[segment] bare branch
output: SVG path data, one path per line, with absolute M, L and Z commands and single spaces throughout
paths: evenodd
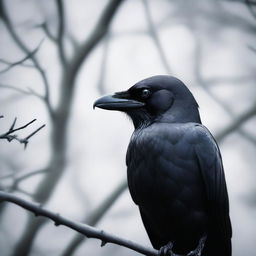
M 39 49 L 40 48 L 43 41 L 44 40 L 41 40 L 37 47 L 32 51 L 28 53 L 25 57 L 18 61 L 11 63 L 13 62 L 9 62 L 2 59 L 0 59 L 0 63 L 3 63 L 9 66 L 5 68 L 6 69 L 0 70 L 0 74 L 8 71 L 14 67 L 19 65 L 24 64 L 24 62 L 32 58 L 32 56 L 36 54 Z M 34 66 L 30 66 L 28 67 L 32 67 Z
M 207 94 L 220 105 L 231 117 L 235 118 L 235 115 L 228 105 L 221 101 L 217 96 L 213 94 L 211 90 L 208 89 L 208 87 L 204 89 L 209 93 Z M 255 144 L 256 146 L 256 137 L 251 134 L 250 134 L 244 130 L 241 126 L 244 124 L 242 123 L 238 126 L 237 127 L 237 132 L 245 139 L 251 143 Z M 222 135 L 219 141 L 223 140 L 224 138 L 232 132 L 235 130 L 230 130 L 230 132 L 226 133 L 223 137 Z M 252 116 L 249 116 L 248 119 L 252 118 L 254 116 L 252 113 Z M 222 132 L 224 132 L 227 128 L 226 126 Z M 243 120 L 243 119 L 240 121 L 245 122 L 248 120 Z M 237 120 L 233 121 L 233 126 L 236 121 Z M 242 114 L 245 115 L 245 114 L 246 113 Z M 218 134 L 217 136 L 219 136 Z M 256 116 L 256 113 L 255 114 Z M 221 135 L 221 132 L 220 133 Z M 218 141 L 218 138 L 217 139 Z
M 197 82 L 206 93 L 225 110 L 230 116 L 234 117 L 234 115 L 231 109 L 223 102 L 211 91 L 211 87 L 209 85 L 210 80 L 206 81 L 203 78 L 202 73 L 201 75 L 202 57 L 202 47 L 200 39 L 201 38 L 197 38 L 196 41 L 195 58 L 194 71 Z M 237 129 L 240 134 L 241 135 L 251 143 L 255 143 L 255 138 L 243 130 L 240 126 L 255 115 L 256 115 L 256 103 L 255 103 L 250 110 L 245 113 L 244 113 L 239 117 L 234 120 L 230 125 L 223 129 L 220 133 L 216 135 L 216 140 L 220 142 L 221 141 L 228 135 Z
M 32 177 L 39 174 L 44 174 L 46 171 L 46 169 L 42 169 L 40 170 L 32 171 L 25 174 L 21 176 L 16 178 L 15 181 L 15 183 L 20 183 L 20 182 Z
M 97 87 L 99 94 L 104 95 L 106 93 L 105 86 L 105 80 L 106 68 L 108 56 L 109 48 L 110 36 L 108 33 L 105 37 L 104 41 L 103 52 L 101 64 L 100 69 L 99 79 L 98 82 Z
M 70 31 L 67 31 L 66 35 L 67 33 L 67 38 L 70 42 L 73 48 L 76 49 L 80 46 L 78 41 L 77 40 L 74 36 Z
M 86 219 L 82 222 L 91 226 L 95 226 L 108 210 L 115 202 L 122 193 L 127 187 L 127 181 L 126 179 L 120 183 L 113 191 L 96 209 L 91 212 L 89 216 L 85 218 Z M 83 236 L 79 234 L 77 234 L 72 240 L 63 253 L 62 256 L 69 256 L 73 255 L 80 244 L 86 240 L 87 239 Z
M 92 50 L 99 42 L 107 32 L 109 28 L 110 23 L 112 20 L 117 9 L 123 0 L 111 0 L 109 4 L 107 5 L 100 18 L 95 28 L 92 33 L 86 41 L 79 47 L 74 55 L 70 64 L 70 69 L 71 67 L 73 72 L 72 76 L 72 80 L 76 75 L 82 63 L 87 56 Z
M 32 89 L 33 88 L 27 87 L 27 90 L 22 89 L 15 86 L 10 85 L 6 85 L 0 84 L 0 88 L 5 89 L 10 89 L 23 94 L 28 95 L 35 96 L 39 98 L 40 100 L 44 101 L 44 96 L 41 95 Z
M 14 179 L 14 183 L 17 183 L 22 182 L 22 181 L 34 176 L 38 174 L 42 174 L 46 172 L 46 170 L 44 169 L 40 170 L 38 170 L 29 172 L 20 176 L 21 177 L 14 177 L 18 174 L 14 173 L 12 173 L 2 176 L 0 176 L 0 180 L 6 179 L 10 179 L 10 178 Z
M 17 118 L 15 118 L 13 122 L 8 131 L 0 135 L 0 139 L 5 139 L 9 141 L 10 143 L 12 140 L 16 140 L 18 141 L 22 144 L 24 144 L 24 148 L 25 150 L 29 142 L 29 139 L 44 127 L 46 126 L 44 125 L 43 125 L 38 128 L 33 132 L 24 138 L 23 139 L 18 137 L 18 135 L 14 134 L 12 134 L 20 130 L 24 129 L 30 125 L 37 120 L 35 119 L 34 119 L 26 124 L 20 127 L 16 128 L 14 128 L 16 123 Z
M 43 128 L 46 126 L 45 124 L 41 126 L 34 131 L 26 137 L 23 139 L 22 138 L 22 142 L 20 141 L 22 143 L 24 143 L 24 148 L 26 148 L 30 138 L 33 136 Z
M 64 14 L 64 10 L 63 1 L 61 0 L 56 0 L 57 9 L 58 15 L 58 20 L 59 24 L 58 29 L 57 41 L 58 45 L 58 51 L 60 60 L 63 66 L 65 67 L 67 63 L 66 62 L 66 58 L 65 54 L 63 38 L 64 34 L 65 26 Z
M 31 124 L 37 120 L 35 119 L 34 119 L 26 124 L 22 126 L 15 129 L 14 128 L 14 127 L 16 123 L 17 118 L 15 116 L 15 118 L 12 125 L 11 126 L 8 132 L 4 134 L 7 135 L 8 135 L 17 131 L 23 129 L 27 127 Z
M 170 74 L 172 73 L 171 68 L 169 64 L 160 41 L 158 34 L 151 16 L 149 5 L 147 0 L 142 0 L 143 2 L 144 7 L 146 16 L 146 18 L 148 25 L 149 33 L 153 40 L 159 53 L 159 55 L 162 61 L 163 65 L 166 70 L 167 73 Z
M 66 166 L 66 153 L 67 149 L 66 145 L 67 141 L 66 138 L 69 119 L 71 114 L 71 110 L 76 82 L 76 79 L 82 65 L 92 51 L 108 31 L 111 22 L 122 1 L 123 0 L 112 0 L 107 3 L 96 25 L 88 39 L 82 43 L 79 47 L 75 49 L 73 56 L 68 60 L 67 67 L 63 70 L 61 80 L 61 88 L 58 102 L 52 119 L 53 125 L 52 134 L 51 132 L 52 139 L 51 143 L 52 147 L 55 152 L 49 161 L 48 167 L 49 171 L 39 184 L 34 195 L 35 199 L 45 204 L 49 199 L 56 185 L 62 176 Z M 13 255 L 28 255 L 32 247 L 33 241 L 36 237 L 37 233 L 46 222 L 29 220 L 23 234 L 15 247 Z
M 36 67 L 32 64 L 28 64 L 23 62 L 23 63 L 18 64 L 23 67 L 30 68 L 34 68 Z M 1 63 L 9 66 L 13 65 L 13 62 L 8 61 L 1 59 L 0 61 Z
M 102 247 L 107 243 L 111 243 L 126 247 L 142 254 L 150 256 L 158 256 L 158 251 L 154 249 L 142 246 L 134 242 L 119 237 L 88 225 L 73 221 L 67 218 L 65 218 L 56 213 L 54 213 L 48 210 L 44 209 L 39 205 L 25 200 L 6 192 L 0 192 L 0 201 L 7 201 L 15 204 L 20 206 L 25 209 L 35 214 L 35 216 L 42 216 L 52 220 L 56 226 L 62 225 L 67 227 L 80 233 L 89 238 L 94 238 L 98 239 L 102 241 Z
M 248 111 L 244 113 L 239 116 L 228 126 L 216 135 L 215 137 L 217 141 L 220 141 L 229 134 L 231 133 L 240 127 L 242 124 L 256 115 L 256 102 Z
M 40 24 L 35 25 L 34 28 L 41 28 L 45 34 L 51 41 L 55 43 L 57 42 L 57 38 L 54 37 L 51 33 L 49 29 L 46 21 Z
M 0 181 L 5 180 L 11 180 L 11 185 L 4 186 L 0 186 L 0 190 L 2 190 L 10 193 L 11 192 L 18 192 L 30 197 L 33 198 L 34 195 L 33 194 L 28 192 L 20 187 L 20 183 L 21 183 L 26 180 L 39 174 L 43 174 L 47 172 L 48 171 L 47 167 L 46 169 L 44 169 L 28 172 L 22 175 L 17 174 L 19 173 L 13 172 L 11 173 L 0 177 Z M 1 208 L 1 205 L 0 207 Z M 0 211 L 1 213 L 1 210 Z
M 27 55 L 31 52 L 24 43 L 16 32 L 14 28 L 6 11 L 4 1 L 0 1 L 0 5 L 1 13 L 0 17 L 3 21 L 6 27 L 14 41 L 21 50 Z M 51 118 L 54 118 L 54 112 L 50 103 L 49 92 L 49 84 L 48 79 L 44 70 L 41 66 L 36 57 L 37 56 L 31 55 L 30 59 L 33 63 L 35 67 L 38 71 L 42 78 L 45 91 L 44 101 L 48 109 Z
M 23 194 L 32 198 L 33 196 L 33 194 L 28 192 L 25 190 L 19 187 L 17 187 L 16 190 L 17 191 Z

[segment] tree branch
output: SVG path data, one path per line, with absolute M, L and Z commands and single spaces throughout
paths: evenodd
M 8 179 L 10 179 L 12 180 L 12 184 L 10 186 L 6 187 L 1 187 L 1 191 L 2 190 L 10 192 L 17 191 L 24 193 L 24 190 L 21 191 L 19 184 L 23 181 L 32 177 L 36 175 L 46 173 L 47 170 L 45 169 L 41 169 L 43 170 L 38 170 L 29 172 L 24 174 L 17 177 L 14 177 L 18 174 L 16 173 L 12 173 L 5 175 L 1 177 L 0 176 L 0 181 Z M 31 196 L 32 198 L 32 195 Z
M 224 103 L 211 91 L 211 87 L 209 85 L 210 80 L 206 81 L 205 80 L 202 75 L 201 71 L 202 61 L 202 47 L 201 42 L 199 38 L 197 38 L 196 41 L 195 57 L 194 72 L 196 79 L 197 82 L 206 93 L 217 103 L 223 108 L 223 110 L 227 112 L 230 116 L 234 118 L 234 115 L 231 109 Z M 249 134 L 244 131 L 240 126 L 255 115 L 256 115 L 256 103 L 255 103 L 250 110 L 244 113 L 239 117 L 234 120 L 230 125 L 225 128 L 219 133 L 216 136 L 216 140 L 220 142 L 221 141 L 228 135 L 237 129 L 240 134 L 241 135 L 250 142 L 255 144 L 256 143 L 255 138 L 254 138 Z
M 0 84 L 0 88 L 5 89 L 10 89 L 23 94 L 28 95 L 34 96 L 39 98 L 40 100 L 44 101 L 44 96 L 41 95 L 32 89 L 33 88 L 27 87 L 27 90 L 22 89 L 12 85 Z
M 256 115 L 256 102 L 248 111 L 244 113 L 239 116 L 228 126 L 220 132 L 219 133 L 215 135 L 216 140 L 219 141 L 220 141 L 229 134 L 231 133 L 240 127 L 242 124 Z
M 24 138 L 23 139 L 18 137 L 18 135 L 12 133 L 16 133 L 14 132 L 24 129 L 30 125 L 37 120 L 35 119 L 34 119 L 26 124 L 20 127 L 16 128 L 14 128 L 16 124 L 17 118 L 15 118 L 11 126 L 8 131 L 0 135 L 0 139 L 5 139 L 9 141 L 7 142 L 11 142 L 12 140 L 16 140 L 20 142 L 22 144 L 24 144 L 24 149 L 26 149 L 28 142 L 29 144 L 29 139 L 33 136 L 39 131 L 43 128 L 46 126 L 44 125 L 43 125 L 38 128 L 30 134 Z
M 48 201 L 54 189 L 65 171 L 66 165 L 67 137 L 69 117 L 70 118 L 76 81 L 77 76 L 80 70 L 81 66 L 88 56 L 107 32 L 111 22 L 122 0 L 112 0 L 107 3 L 96 25 L 88 39 L 81 44 L 75 50 L 75 51 L 68 61 L 67 66 L 62 71 L 60 85 L 60 93 L 58 96 L 59 101 L 54 112 L 54 117 L 52 120 L 51 146 L 54 153 L 50 159 L 47 168 L 49 170 L 38 186 L 34 194 L 34 198 L 44 204 Z M 46 219 L 44 221 L 29 219 L 23 233 L 16 246 L 12 255 L 28 255 L 32 247 L 34 239 L 42 226 L 47 222 Z
M 27 55 L 31 52 L 24 43 L 16 32 L 14 28 L 6 11 L 4 1 L 0 0 L 0 17 L 3 21 L 6 27 L 14 41 L 21 50 Z M 45 91 L 44 101 L 48 109 L 51 118 L 54 118 L 54 112 L 50 103 L 49 90 L 49 84 L 48 79 L 44 70 L 41 66 L 36 57 L 37 56 L 31 55 L 30 58 L 34 65 L 36 69 L 39 73 L 42 78 Z
M 100 41 L 108 31 L 110 23 L 112 20 L 116 11 L 120 5 L 123 0 L 111 0 L 103 12 L 97 24 L 92 33 L 89 37 L 77 50 L 68 65 L 69 70 L 67 80 L 65 76 L 66 82 L 62 92 L 62 104 L 60 104 L 59 109 L 65 109 L 65 106 L 70 99 L 70 95 L 73 91 L 73 87 L 75 86 L 75 79 L 79 71 L 82 64 L 85 59 L 94 48 Z
M 96 209 L 91 212 L 89 216 L 85 218 L 86 219 L 82 222 L 91 226 L 95 226 L 117 199 L 127 187 L 127 181 L 126 179 L 120 183 L 113 191 Z M 69 256 L 73 255 L 80 244 L 85 241 L 86 237 L 79 235 L 81 234 L 77 234 L 68 245 L 64 252 L 63 252 L 62 256 Z
M 40 47 L 43 41 L 44 40 L 41 40 L 37 47 L 32 51 L 31 51 L 23 58 L 22 59 L 15 62 L 12 62 L 6 61 L 2 59 L 0 59 L 0 62 L 5 64 L 8 65 L 7 67 L 2 70 L 0 70 L 0 74 L 4 73 L 8 71 L 14 67 L 20 65 L 24 64 L 24 62 L 32 58 L 32 56 L 36 54 Z M 33 66 L 25 66 L 28 67 L 35 67 Z
M 49 29 L 46 21 L 40 24 L 35 25 L 34 28 L 41 28 L 45 34 L 51 41 L 55 43 L 57 42 L 57 38 L 54 37 L 51 33 Z
M 40 205 L 25 200 L 6 192 L 0 192 L 0 201 L 7 201 L 16 204 L 29 211 L 34 213 L 36 217 L 38 216 L 42 216 L 52 220 L 56 226 L 62 225 L 76 231 L 89 238 L 94 238 L 98 239 L 102 241 L 101 246 L 103 246 L 107 243 L 111 243 L 119 245 L 128 248 L 145 255 L 150 256 L 158 256 L 158 251 L 154 249 L 146 247 L 131 241 L 119 237 L 99 229 L 92 227 L 88 225 L 73 221 L 67 218 L 63 217 L 58 214 L 42 208 Z
M 54 0 L 56 1 L 58 17 L 58 23 L 59 21 L 57 40 L 59 57 L 62 65 L 65 67 L 67 63 L 66 64 L 66 59 L 64 47 L 64 43 L 63 40 L 65 27 L 64 12 L 64 8 L 62 0 Z
M 143 2 L 144 7 L 146 16 L 146 18 L 148 25 L 149 33 L 152 38 L 159 53 L 160 58 L 167 73 L 171 75 L 172 71 L 165 54 L 159 38 L 158 34 L 151 16 L 149 5 L 147 0 L 142 0 Z

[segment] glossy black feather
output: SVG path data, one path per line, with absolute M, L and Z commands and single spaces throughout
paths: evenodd
M 206 233 L 208 237 L 204 253 L 209 256 L 213 255 L 226 256 L 231 255 L 230 247 L 231 229 L 229 218 L 227 193 L 221 159 L 217 145 L 208 131 L 202 125 L 194 123 L 176 124 L 154 123 L 147 127 L 134 132 L 127 152 L 128 182 L 133 201 L 139 206 L 143 222 L 154 247 L 158 249 L 170 241 L 174 241 L 174 251 L 178 253 L 187 253 L 196 248 L 200 238 Z
M 231 238 L 232 234 L 229 216 L 229 206 L 227 190 L 220 151 L 212 135 L 201 123 L 197 102 L 190 91 L 179 79 L 168 76 L 154 76 L 138 82 L 127 91 L 104 97 L 95 102 L 95 106 L 106 109 L 123 111 L 132 119 L 135 129 L 128 148 L 126 160 L 129 189 L 134 202 L 138 205 L 144 225 L 153 246 L 158 249 L 170 242 L 174 243 L 173 252 L 180 254 L 186 254 L 195 249 L 203 236 L 208 235 L 202 256 L 231 256 Z

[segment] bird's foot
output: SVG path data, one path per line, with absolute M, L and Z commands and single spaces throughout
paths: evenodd
M 196 249 L 188 253 L 187 256 L 201 256 L 202 254 L 202 252 L 204 248 L 205 242 L 207 238 L 207 235 L 204 235 L 199 241 L 199 243 Z
M 175 255 L 172 250 L 173 246 L 173 244 L 174 243 L 170 242 L 169 243 L 159 249 L 158 256 L 175 256 Z

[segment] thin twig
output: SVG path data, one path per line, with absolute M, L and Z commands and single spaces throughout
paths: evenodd
M 8 201 L 15 204 L 20 206 L 29 211 L 34 213 L 36 217 L 37 216 L 42 216 L 52 220 L 56 226 L 62 225 L 67 227 L 80 233 L 89 238 L 94 238 L 98 239 L 102 241 L 102 247 L 107 243 L 111 243 L 126 247 L 142 254 L 150 256 L 158 256 L 158 251 L 154 249 L 147 247 L 141 245 L 136 243 L 129 240 L 124 239 L 117 236 L 96 228 L 90 226 L 85 224 L 73 221 L 67 218 L 63 217 L 58 214 L 42 208 L 41 206 L 37 204 L 23 199 L 6 192 L 0 192 L 0 201 Z
M 9 141 L 10 143 L 12 140 L 16 140 L 22 144 L 24 144 L 24 148 L 25 150 L 29 142 L 29 139 L 33 136 L 44 127 L 46 126 L 44 125 L 43 125 L 38 128 L 30 134 L 24 138 L 19 138 L 18 135 L 14 134 L 16 132 L 20 130 L 24 129 L 36 121 L 36 119 L 34 119 L 26 124 L 17 128 L 13 128 L 15 127 L 17 118 L 15 118 L 13 122 L 8 131 L 0 135 L 0 139 L 5 139 Z
M 44 101 L 44 96 L 41 95 L 32 89 L 33 88 L 27 87 L 27 90 L 22 89 L 15 86 L 3 84 L 0 84 L 0 88 L 5 89 L 10 89 L 23 94 L 28 95 L 34 96 L 39 98 L 40 100 Z
M 43 174 L 46 173 L 46 169 L 42 169 L 40 170 L 32 171 L 25 174 L 21 176 L 16 178 L 15 181 L 15 183 L 19 183 L 27 179 L 39 174 Z
M 76 48 L 68 61 L 67 67 L 63 70 L 61 80 L 61 88 L 58 102 L 52 119 L 53 123 L 52 135 L 53 135 L 52 145 L 53 149 L 58 151 L 51 158 L 49 162 L 48 168 L 53 171 L 48 173 L 42 180 L 34 193 L 34 198 L 45 204 L 49 199 L 56 185 L 62 176 L 65 169 L 66 151 L 66 143 L 67 127 L 70 120 L 72 106 L 77 76 L 83 63 L 87 60 L 89 55 L 95 48 L 108 31 L 111 23 L 122 1 L 123 0 L 110 0 L 107 4 L 91 33 L 85 41 L 84 41 Z M 29 221 L 24 229 L 24 232 L 16 246 L 13 254 L 18 255 L 28 255 L 31 249 L 32 245 L 37 233 L 40 232 L 40 228 L 47 222 L 29 220 Z
M 45 124 L 43 125 L 38 128 L 33 132 L 23 139 L 19 141 L 21 142 L 19 143 L 23 143 L 24 144 L 24 148 L 25 150 L 27 146 L 30 138 L 33 136 L 43 128 L 46 126 Z
M 46 126 L 45 124 L 41 126 L 34 131 L 26 137 L 25 136 L 25 140 L 28 140 L 33 136 L 39 131 Z
M 146 18 L 148 25 L 149 33 L 153 40 L 159 53 L 159 55 L 162 61 L 163 65 L 166 70 L 167 73 L 171 75 L 172 71 L 165 54 L 159 37 L 152 18 L 151 15 L 149 6 L 147 0 L 142 0 L 143 2 L 144 7 L 146 16 Z
M 33 194 L 28 192 L 25 190 L 19 187 L 18 188 L 17 186 L 16 191 L 21 193 L 32 198 L 33 196 Z
M 8 135 L 13 133 L 19 130 L 21 130 L 27 127 L 31 124 L 37 120 L 35 119 L 34 119 L 26 124 L 20 127 L 14 129 L 15 123 L 16 125 L 17 118 L 15 118 L 10 128 L 8 129 L 10 130 L 3 135 Z
M 1 0 L 0 5 L 1 13 L 0 17 L 3 21 L 6 27 L 14 41 L 17 45 L 24 53 L 28 55 L 31 52 L 27 47 L 20 37 L 16 32 L 7 13 L 5 6 L 5 2 Z M 39 62 L 36 57 L 37 56 L 32 55 L 30 58 L 34 65 L 37 71 L 38 71 L 42 78 L 45 91 L 44 101 L 48 109 L 51 118 L 54 118 L 54 112 L 50 103 L 49 88 L 49 84 L 48 79 L 44 70 Z
M 22 175 L 18 176 L 18 174 L 14 172 L 10 174 L 5 175 L 1 177 L 0 176 L 0 180 L 6 179 L 10 180 L 10 179 L 12 180 L 12 184 L 9 186 L 4 187 L 0 188 L 1 190 L 9 192 L 17 191 L 26 195 L 29 195 L 32 199 L 33 197 L 33 195 L 22 189 L 21 189 L 19 185 L 24 181 L 39 174 L 43 174 L 47 172 L 48 169 L 46 168 L 47 169 L 38 170 L 29 172 Z M 19 177 L 16 177 L 17 176 Z
M 14 67 L 20 65 L 24 64 L 24 62 L 32 58 L 32 56 L 36 54 L 41 46 L 41 45 L 43 41 L 43 38 L 38 45 L 34 50 L 30 52 L 24 57 L 22 59 L 12 63 L 13 62 L 9 62 L 2 59 L 0 59 L 0 62 L 5 64 L 9 66 L 7 67 L 2 70 L 0 70 L 0 74 L 3 73 L 7 72 L 8 71 Z M 30 66 L 28 67 L 32 67 L 34 66 Z
M 215 136 L 216 140 L 219 141 L 220 141 L 229 134 L 236 130 L 237 129 L 248 120 L 255 116 L 256 116 L 256 104 L 254 104 L 248 111 L 244 113 L 237 117 L 234 121 Z
M 194 72 L 197 82 L 206 93 L 227 112 L 230 116 L 234 118 L 235 115 L 233 114 L 232 110 L 213 93 L 207 81 L 204 80 L 202 74 L 201 75 L 202 59 L 202 47 L 201 42 L 199 38 L 197 38 L 196 42 L 195 57 Z M 215 136 L 217 141 L 220 142 L 228 135 L 234 131 L 237 130 L 240 134 L 241 135 L 251 143 L 255 144 L 256 139 L 252 136 L 243 130 L 241 127 L 242 124 L 251 118 L 256 115 L 256 102 L 247 112 L 243 113 L 240 117 L 236 118 L 235 119 L 232 123 L 225 128 Z M 254 138 L 253 140 L 251 139 Z
M 18 65 L 24 67 L 29 68 L 33 68 L 34 70 L 35 66 L 33 64 L 21 63 Z M 13 64 L 13 62 L 9 61 L 8 61 L 1 59 L 0 61 L 1 63 L 9 66 Z
M 46 21 L 41 24 L 39 24 L 33 27 L 37 28 L 41 28 L 44 32 L 47 37 L 52 41 L 55 43 L 57 42 L 57 38 L 55 38 L 52 34 L 49 29 Z
M 98 44 L 106 34 L 109 30 L 110 24 L 118 8 L 121 4 L 123 0 L 111 0 L 109 2 L 104 10 L 91 34 L 76 50 L 69 62 L 67 71 L 64 75 L 61 93 L 61 97 L 60 95 L 61 100 L 57 108 L 57 113 L 61 113 L 66 112 L 70 111 L 67 109 L 70 104 L 74 90 L 75 84 L 75 80 L 80 69 L 83 63 L 88 56 L 92 51 Z
M 58 51 L 60 60 L 62 65 L 65 67 L 67 63 L 65 54 L 64 45 L 64 40 L 63 42 L 64 37 L 65 27 L 64 10 L 64 5 L 62 0 L 56 0 L 57 11 L 58 15 L 58 31 L 57 35 Z

